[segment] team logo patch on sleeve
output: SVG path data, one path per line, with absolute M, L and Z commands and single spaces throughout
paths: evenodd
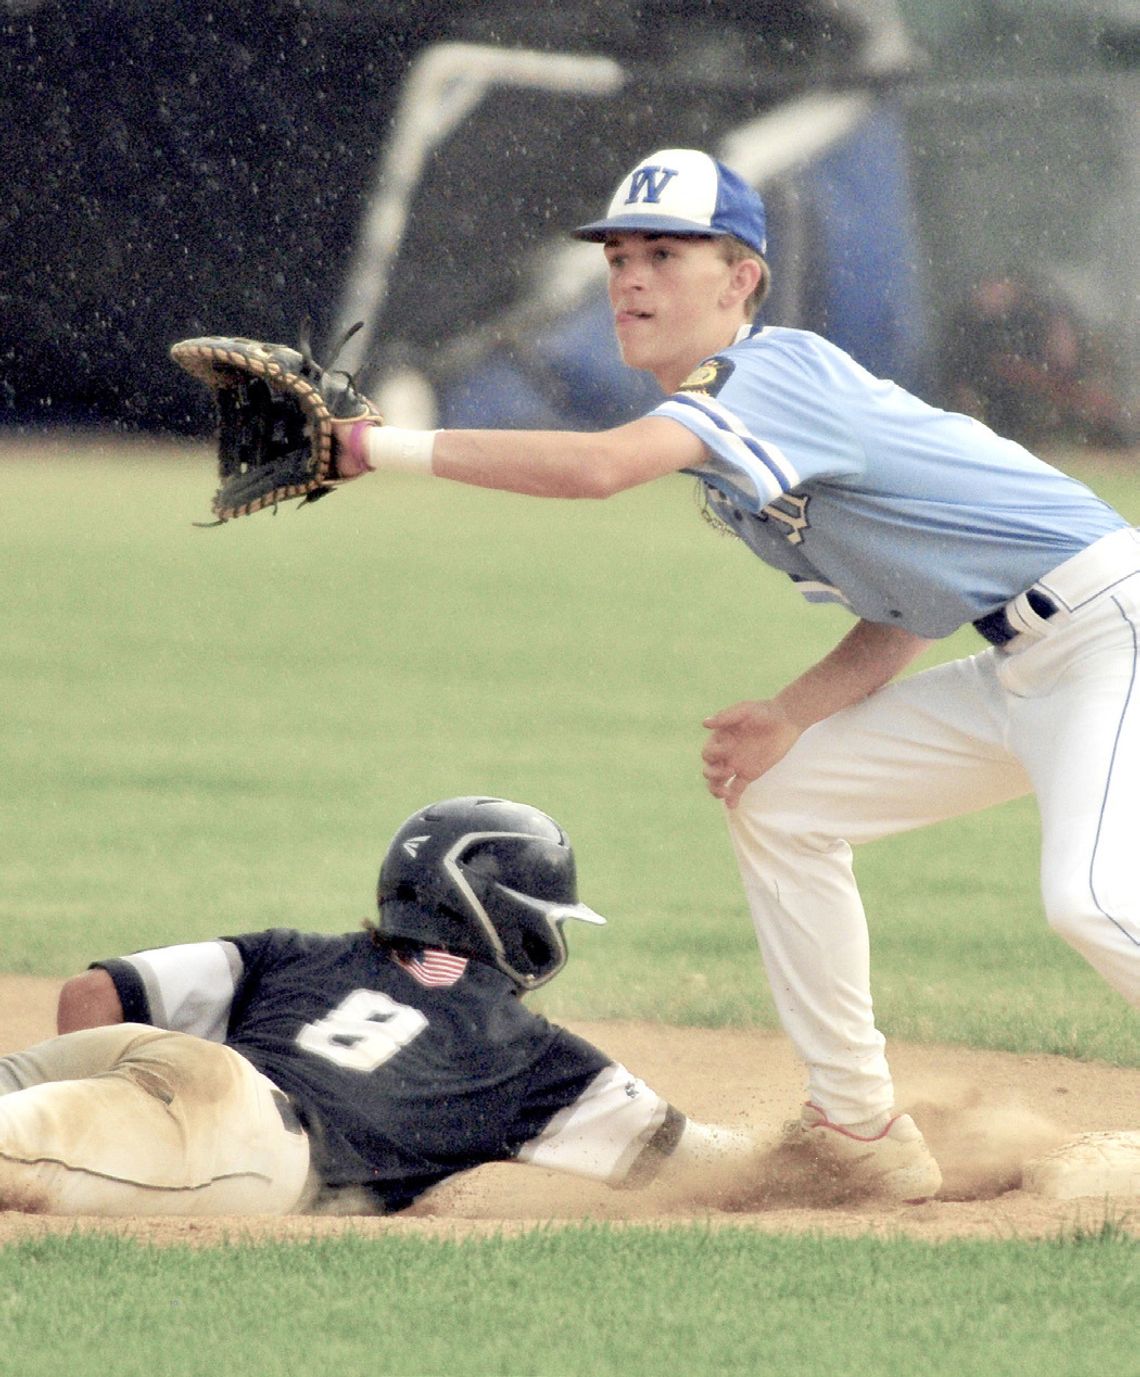
M 686 377 L 678 391 L 697 392 L 713 396 L 717 395 L 734 370 L 734 363 L 724 358 L 715 357 L 702 363 Z

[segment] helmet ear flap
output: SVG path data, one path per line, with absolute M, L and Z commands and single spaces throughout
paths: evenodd
M 562 913 L 557 903 L 525 893 L 497 880 L 485 887 L 482 898 L 489 921 L 494 928 L 500 955 L 496 964 L 513 978 L 522 989 L 533 989 L 553 978 L 566 964 L 568 952 L 562 929 Z
M 531 963 L 538 967 L 549 964 L 551 957 L 551 951 L 549 943 L 544 942 L 537 933 L 532 930 L 528 930 L 523 934 L 521 943 L 524 954 Z

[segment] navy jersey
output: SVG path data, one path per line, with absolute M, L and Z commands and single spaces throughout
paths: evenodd
M 810 331 L 745 327 L 733 346 L 703 364 L 652 413 L 679 422 L 704 442 L 711 454 L 694 472 L 705 485 L 712 511 L 762 559 L 790 576 L 809 601 L 839 601 L 862 619 L 901 627 L 926 638 L 940 638 L 1004 605 L 1053 568 L 1128 522 L 1084 485 L 968 417 L 929 406 L 892 382 L 875 378 L 840 349 Z
M 594 1116 L 623 1126 L 600 1151 L 598 1176 L 620 1178 L 669 1119 L 672 1134 L 683 1121 L 667 1104 L 592 1045 L 527 1009 L 504 974 L 487 965 L 442 953 L 398 954 L 374 944 L 369 933 L 330 935 L 275 930 L 145 952 L 96 963 L 112 975 L 126 1018 L 225 1041 L 289 1095 L 311 1137 L 316 1168 L 328 1187 L 368 1186 L 384 1209 L 400 1209 L 432 1184 L 483 1162 L 516 1158 L 578 1171 L 591 1168 L 569 1162 L 555 1130 L 585 1097 Z

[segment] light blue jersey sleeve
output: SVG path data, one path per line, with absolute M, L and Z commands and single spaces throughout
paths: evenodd
M 875 378 L 840 349 L 810 332 L 768 327 L 756 331 L 700 366 L 680 388 L 650 413 L 678 421 L 704 442 L 709 459 L 691 471 L 705 484 L 710 507 L 761 559 L 789 574 L 809 600 L 840 602 L 860 617 L 902 627 L 924 637 L 939 638 L 1001 606 L 1058 564 L 1127 522 L 1090 489 L 970 418 L 930 406 L 888 380 Z

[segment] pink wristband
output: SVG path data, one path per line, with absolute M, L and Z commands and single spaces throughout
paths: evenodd
M 367 446 L 367 432 L 372 428 L 373 422 L 363 418 L 352 426 L 338 443 L 337 467 L 341 477 L 345 479 L 355 478 L 373 470 L 373 466 L 368 457 Z

